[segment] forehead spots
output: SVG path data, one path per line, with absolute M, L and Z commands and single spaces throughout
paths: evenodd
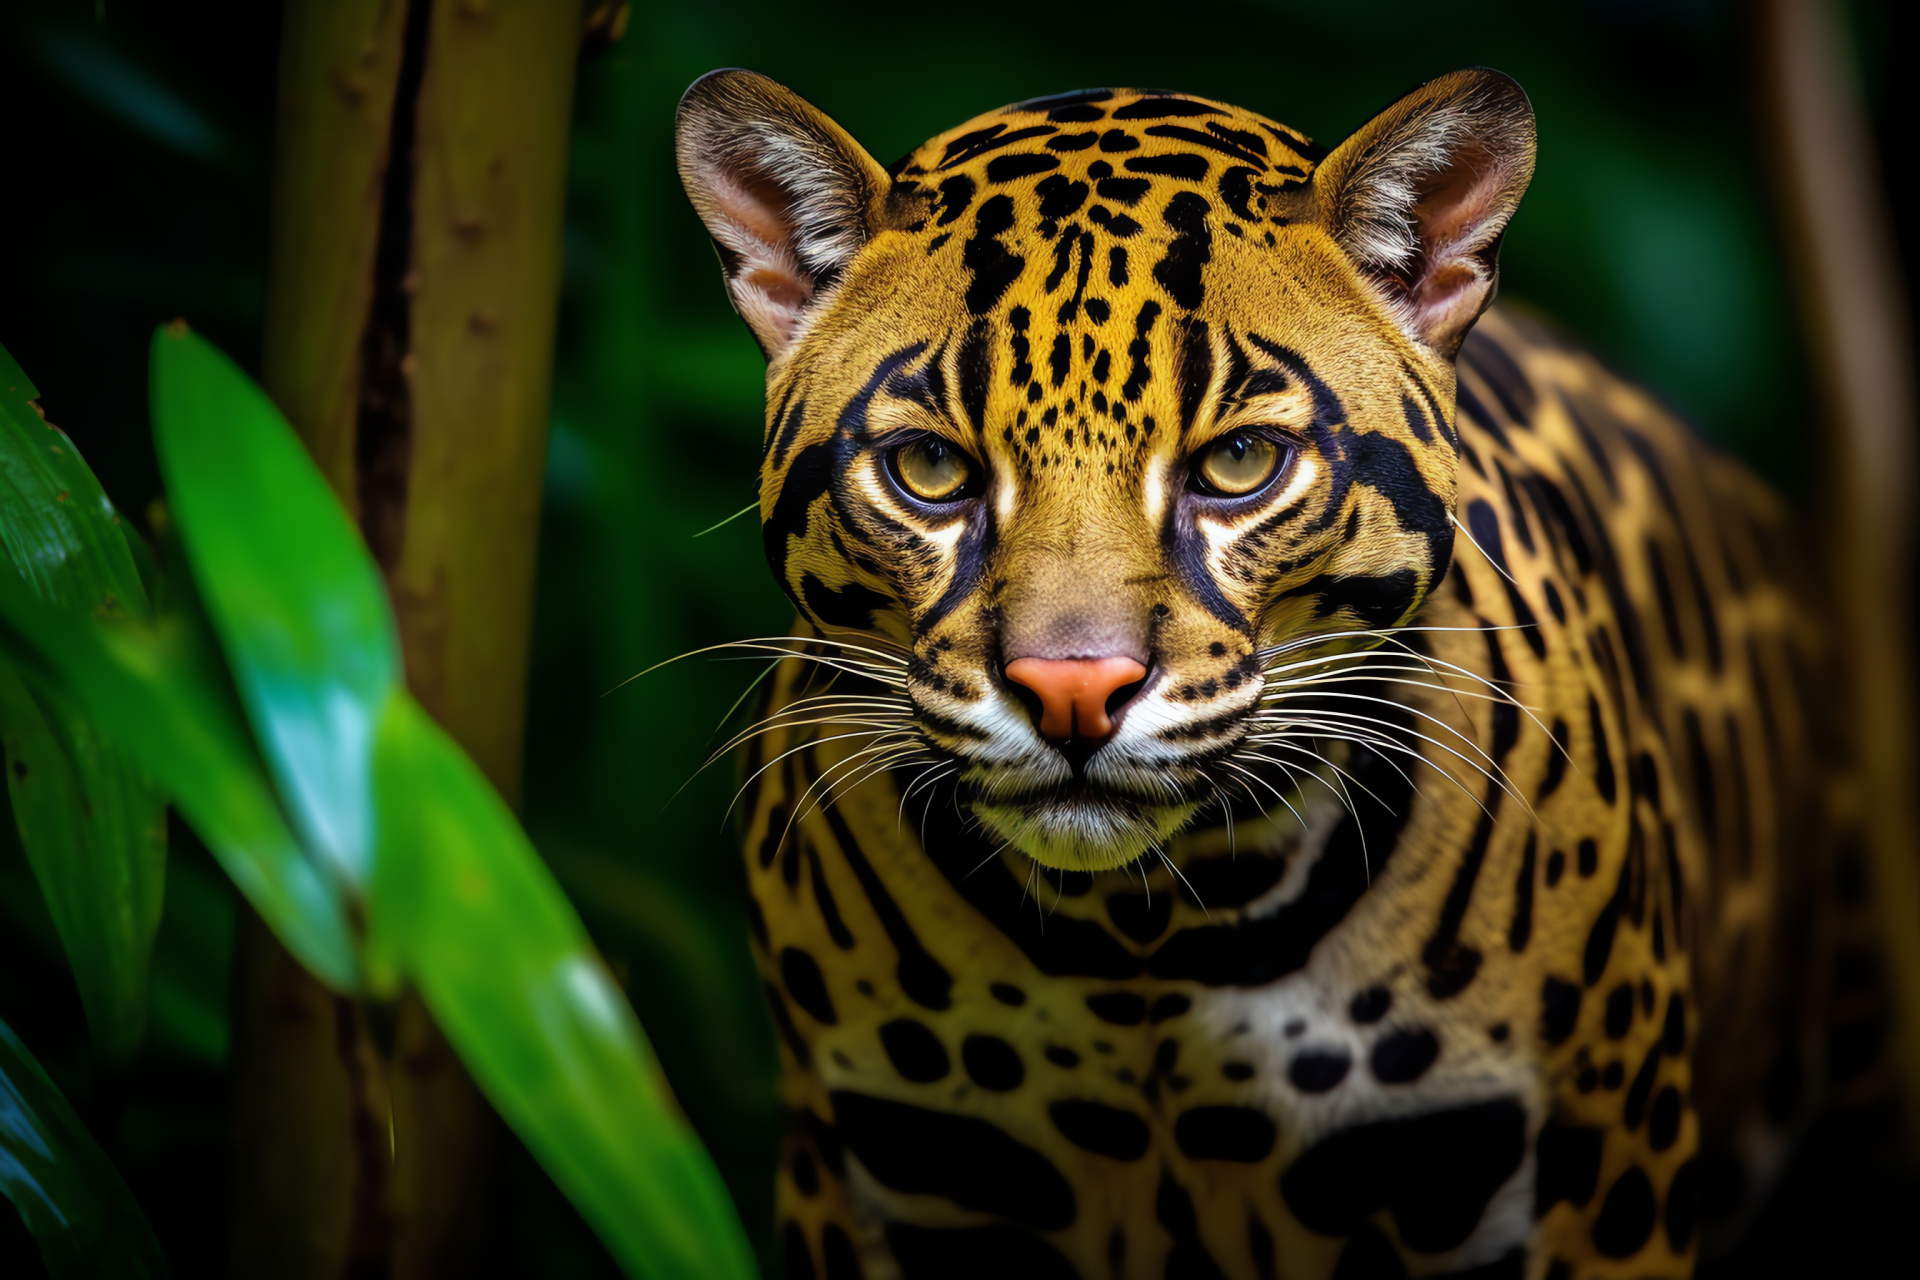
M 1012 228 L 1014 220 L 1014 207 L 1011 198 L 1005 195 L 996 195 L 982 204 L 976 218 L 976 232 L 966 243 L 961 260 L 973 278 L 966 295 L 966 304 L 973 315 L 983 315 L 993 309 L 1024 269 L 1025 260 L 1000 242 L 999 237 Z

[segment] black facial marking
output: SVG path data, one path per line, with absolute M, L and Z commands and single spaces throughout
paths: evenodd
M 1040 197 L 1039 214 L 1042 220 L 1057 221 L 1078 211 L 1086 200 L 1089 190 L 1087 184 L 1056 174 L 1037 183 L 1034 191 Z
M 1129 402 L 1137 402 L 1149 378 L 1150 333 L 1161 311 L 1161 306 L 1150 298 L 1143 303 L 1135 322 L 1136 333 L 1128 348 L 1131 363 L 1127 379 L 1120 394 Z
M 1006 983 L 995 983 L 990 986 L 990 991 L 994 998 L 1004 1004 L 1014 1007 L 1022 1006 L 1027 1001 L 1026 993 L 1019 987 Z
M 1203 268 L 1211 259 L 1211 229 L 1208 221 L 1209 203 L 1195 192 L 1182 191 L 1169 201 L 1163 214 L 1164 222 L 1174 233 L 1160 262 L 1155 265 L 1152 274 L 1176 304 L 1189 310 L 1197 308 L 1204 299 Z M 1127 162 L 1130 168 L 1147 162 L 1136 160 Z M 1206 165 L 1201 161 L 1202 177 Z
M 1043 152 L 1002 155 L 988 162 L 986 173 L 987 181 L 997 185 L 1056 169 L 1060 163 L 1057 157 Z
M 1309 1230 L 1328 1236 L 1352 1236 L 1382 1207 L 1392 1214 L 1406 1247 L 1423 1252 L 1440 1252 L 1457 1247 L 1471 1235 L 1492 1196 L 1521 1165 L 1526 1137 L 1526 1112 L 1517 1102 L 1501 1099 L 1411 1117 L 1360 1124 L 1334 1133 L 1297 1158 L 1281 1178 L 1281 1190 L 1289 1208 Z
M 1115 109 L 1110 118 L 1117 120 L 1132 120 L 1226 114 L 1218 108 L 1186 98 L 1146 96 Z
M 1137 204 L 1151 189 L 1150 179 L 1109 177 L 1099 181 L 1097 187 L 1099 196 L 1130 208 Z
M 938 1038 L 922 1022 L 909 1018 L 900 1018 L 885 1023 L 878 1029 L 882 1046 L 894 1068 L 904 1078 L 915 1083 L 929 1083 L 944 1078 L 951 1068 L 947 1051 Z
M 994 196 L 982 204 L 976 218 L 975 234 L 966 241 L 962 254 L 962 263 L 972 276 L 972 282 L 966 293 L 966 301 L 972 315 L 984 315 L 991 311 L 1024 269 L 1025 260 L 1007 249 L 997 238 L 1013 227 L 1014 207 L 1011 198 L 1003 194 Z
M 1170 993 L 1155 999 L 1148 1012 L 1148 1022 L 1157 1025 L 1169 1019 L 1185 1013 L 1192 1007 L 1190 997 L 1177 993 Z
M 983 154 L 1032 138 L 1053 134 L 1058 131 L 1052 125 L 1037 125 L 1007 133 L 1004 122 L 960 136 L 949 142 L 937 167 L 943 170 L 965 162 Z
M 939 195 L 934 207 L 940 211 L 934 223 L 936 227 L 948 226 L 960 217 L 970 207 L 977 190 L 976 183 L 966 175 L 962 174 L 946 178 L 938 187 Z
M 1278 1132 L 1273 1121 L 1266 1113 L 1248 1107 L 1216 1105 L 1191 1108 L 1180 1115 L 1175 1126 L 1175 1141 L 1181 1151 L 1191 1159 L 1221 1160 L 1256 1164 L 1271 1152 Z
M 1379 1021 L 1391 1010 L 1392 998 L 1390 991 L 1385 986 L 1375 985 L 1356 993 L 1349 1006 L 1349 1014 L 1354 1022 L 1361 1025 L 1369 1025 Z
M 1124 287 L 1129 281 L 1127 266 L 1127 254 L 1125 248 L 1120 246 L 1113 246 L 1109 252 L 1109 282 L 1114 287 Z
M 1188 432 L 1194 427 L 1199 410 L 1212 381 L 1213 363 L 1209 327 L 1205 321 L 1193 317 L 1180 326 L 1182 336 L 1174 374 L 1179 393 L 1182 432 Z
M 1050 1118 L 1063 1137 L 1081 1149 L 1117 1160 L 1130 1162 L 1141 1158 L 1148 1148 L 1150 1136 L 1146 1122 L 1133 1113 L 1103 1104 L 1079 1100 L 1066 1100 L 1052 1103 L 1048 1110 Z
M 979 1276 L 1030 1277 L 1034 1280 L 1078 1280 L 1080 1273 L 1055 1247 L 1034 1233 L 1005 1225 L 959 1228 L 932 1228 L 892 1220 L 885 1228 L 886 1241 L 900 1269 L 901 1280 L 967 1280 Z
M 1050 138 L 1044 145 L 1050 150 L 1065 152 L 1081 151 L 1095 144 L 1097 134 L 1090 132 L 1082 133 L 1061 135 Z
M 1035 1230 L 1059 1230 L 1071 1225 L 1077 1213 L 1073 1191 L 1049 1160 L 983 1119 L 940 1112 L 849 1091 L 832 1091 L 829 1098 L 843 1142 L 878 1182 L 898 1192 L 944 1196 L 962 1207 L 999 1216 Z M 928 1152 L 940 1152 L 939 1160 L 927 1159 Z
M 1266 168 L 1264 145 L 1258 153 L 1239 140 L 1258 137 L 1236 131 L 1227 131 L 1235 136 L 1224 137 L 1216 130 L 1205 133 L 1179 125 L 1149 126 L 1145 131 L 1150 136 L 1168 138 L 1213 150 L 1234 160 L 1253 165 L 1262 170 Z

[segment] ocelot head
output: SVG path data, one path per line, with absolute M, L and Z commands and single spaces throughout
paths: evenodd
M 1264 117 L 1192 96 L 1105 89 L 1013 104 L 932 139 L 889 169 L 794 92 L 752 72 L 716 71 L 688 90 L 677 116 L 678 169 L 718 249 L 730 295 L 769 361 L 760 508 L 767 560 L 813 632 L 895 672 L 886 702 L 923 750 L 948 765 L 972 814 L 998 837 L 1052 868 L 1099 869 L 1127 864 L 1189 822 L 1258 740 L 1274 741 L 1274 689 L 1311 656 L 1375 645 L 1414 615 L 1451 563 L 1456 469 L 1453 354 L 1494 293 L 1498 243 L 1533 171 L 1534 119 L 1523 92 L 1505 76 L 1479 69 L 1446 75 L 1401 98 L 1330 153 Z

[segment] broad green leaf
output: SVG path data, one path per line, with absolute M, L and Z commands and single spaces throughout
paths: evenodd
M 0 650 L 30 679 L 63 692 L 167 791 L 244 895 L 302 964 L 336 989 L 352 989 L 358 982 L 344 889 L 337 877 L 308 857 L 288 826 L 210 633 L 189 591 L 181 590 L 172 614 L 152 624 L 104 623 L 41 602 L 14 574 L 0 574 Z
M 54 1277 L 159 1278 L 171 1273 L 143 1214 L 113 1166 L 36 1060 L 6 1024 L 0 1021 L 0 1193 L 11 1200 L 23 1223 L 38 1242 L 47 1271 Z
M 752 1277 L 755 1267 L 736 1213 L 710 1158 L 671 1097 L 636 1018 L 585 935 L 584 928 L 507 807 L 474 765 L 409 696 L 393 700 L 378 736 L 376 795 L 381 822 L 376 874 L 370 902 L 369 945 L 406 971 L 476 1081 L 630 1273 L 650 1277 Z
M 259 388 L 222 353 L 181 325 L 157 330 L 152 345 L 152 406 L 158 456 L 185 552 L 266 758 L 307 848 L 328 859 L 351 886 L 369 879 L 374 820 L 370 772 L 374 730 L 388 699 L 401 687 L 397 635 L 381 578 L 357 530 L 281 414 Z
M 68 958 L 86 1011 L 96 1052 L 108 1064 L 126 1063 L 139 1043 L 146 1005 L 149 958 L 161 911 L 166 851 L 165 797 L 120 749 L 105 741 L 70 699 L 53 689 L 33 687 L 9 669 L 0 671 L 0 735 L 8 761 L 7 780 L 24 848 Z M 147 617 L 148 599 L 119 520 L 92 473 L 64 434 L 43 421 L 28 401 L 35 391 L 14 362 L 0 350 L 0 539 L 14 568 L 37 595 L 67 609 L 109 617 Z

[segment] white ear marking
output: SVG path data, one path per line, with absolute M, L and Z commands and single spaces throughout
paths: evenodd
M 1498 72 L 1466 71 L 1439 78 L 1392 105 L 1332 153 L 1313 175 L 1331 232 L 1358 266 L 1375 280 L 1393 317 L 1410 336 L 1450 356 L 1491 297 L 1495 282 L 1497 244 L 1532 174 L 1535 144 L 1532 111 L 1519 87 Z
M 889 180 L 881 167 L 832 121 L 784 87 L 751 72 L 721 71 L 702 78 L 684 96 L 676 120 L 676 156 L 688 195 L 720 250 L 731 299 L 771 362 L 780 360 L 802 336 L 819 299 L 876 231 L 876 213 Z

